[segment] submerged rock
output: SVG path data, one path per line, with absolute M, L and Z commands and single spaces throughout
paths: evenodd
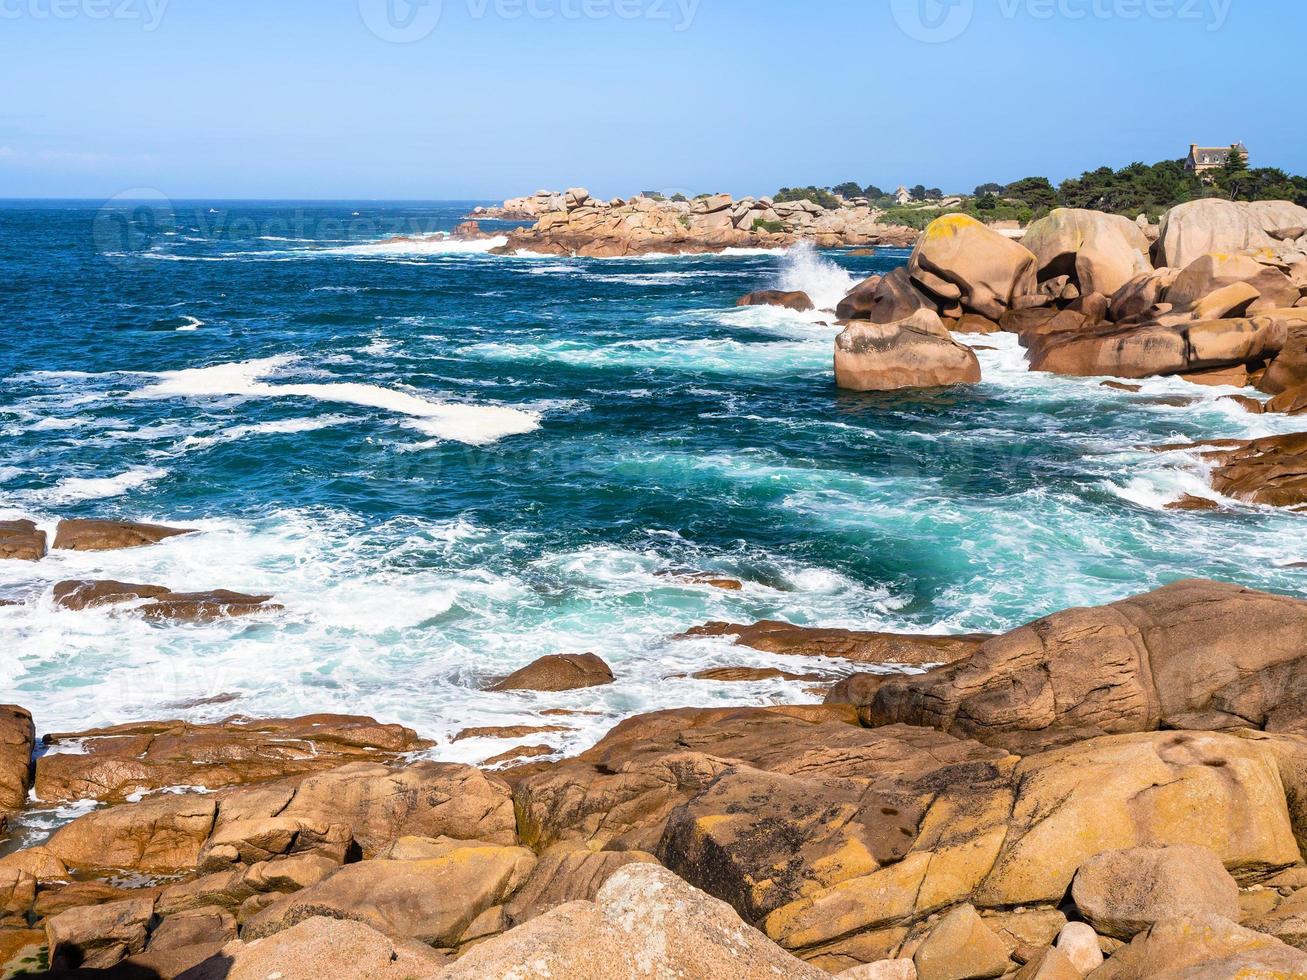
M 53 600 L 59 608 L 76 611 L 148 600 L 133 609 L 148 619 L 179 622 L 201 623 L 262 613 L 280 611 L 285 607 L 272 603 L 272 595 L 249 595 L 221 589 L 195 593 L 178 593 L 162 586 L 123 583 L 109 580 L 72 580 L 59 583 L 54 587 Z
M 547 656 L 517 671 L 490 687 L 491 691 L 505 692 L 514 691 L 541 691 L 552 692 L 573 690 L 605 685 L 613 683 L 614 675 L 606 663 L 594 654 Z
M 61 520 L 57 526 L 53 548 L 57 550 L 100 551 L 145 547 L 173 537 L 196 533 L 194 529 L 181 529 L 149 524 L 99 520 Z

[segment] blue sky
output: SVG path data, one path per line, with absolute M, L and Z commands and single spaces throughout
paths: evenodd
M 411 199 L 500 197 L 579 183 L 606 197 L 645 189 L 765 193 L 786 185 L 856 180 L 888 187 L 919 182 L 953 191 L 1038 173 L 1059 180 L 1092 167 L 1181 157 L 1190 142 L 1247 141 L 1256 163 L 1307 173 L 1307 140 L 1302 127 L 1301 42 L 1307 35 L 1307 3 L 1252 0 L 442 0 L 411 8 L 405 0 L 0 0 L 0 197 L 61 196 L 103 198 L 141 187 L 172 197 Z

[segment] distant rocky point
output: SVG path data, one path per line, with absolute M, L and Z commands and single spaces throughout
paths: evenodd
M 507 200 L 502 207 L 478 207 L 467 216 L 471 220 L 502 220 L 534 223 L 510 233 L 508 243 L 495 251 L 506 255 L 520 251 L 589 257 L 618 257 L 632 255 L 717 253 L 729 248 L 782 248 L 807 240 L 820 247 L 912 246 L 918 233 L 908 227 L 880 224 L 880 212 L 865 204 L 854 202 L 838 208 L 825 208 L 809 200 L 780 202 L 768 197 L 735 199 L 729 194 L 707 195 L 690 200 L 645 196 L 604 201 L 592 197 L 586 189 L 574 188 L 565 192 L 541 191 L 532 196 Z

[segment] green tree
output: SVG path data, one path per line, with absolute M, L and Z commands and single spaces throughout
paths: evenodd
M 862 194 L 869 199 L 877 199 L 889 196 L 881 188 L 875 185 L 869 184 L 863 188 Z
M 913 186 L 910 190 L 910 194 L 913 200 L 919 201 L 923 201 L 927 199 L 928 193 L 926 187 L 921 184 Z
M 987 211 L 992 211 L 996 209 L 998 205 L 998 199 L 993 192 L 987 192 L 977 197 L 975 204 L 976 210 Z
M 1004 189 L 1003 185 L 996 183 L 987 183 L 979 185 L 975 190 L 974 195 L 977 199 L 982 198 L 986 195 L 997 195 L 1002 193 Z
M 1023 203 L 1036 210 L 1042 207 L 1056 207 L 1058 202 L 1058 194 L 1046 177 L 1027 177 L 1009 184 L 1002 189 L 1003 196 Z
M 831 192 L 846 199 L 859 197 L 863 196 L 863 191 L 861 185 L 852 181 L 848 181 L 830 188 Z

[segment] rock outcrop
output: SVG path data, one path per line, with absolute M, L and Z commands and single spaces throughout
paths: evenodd
M 888 324 L 854 321 L 837 337 L 835 344 L 835 378 L 839 388 L 863 392 L 931 388 L 978 383 L 981 379 L 980 363 L 972 349 L 954 341 L 938 316 L 929 310 L 920 310 L 907 318 Z
M 920 666 L 952 663 L 969 656 L 991 636 L 974 634 L 949 636 L 902 634 L 807 627 L 774 621 L 761 621 L 751 625 L 711 622 L 687 631 L 683 638 L 733 636 L 737 644 L 765 652 L 782 655 L 828 657 L 866 664 L 890 664 Z
M 1307 209 L 1285 202 L 1262 202 L 1251 204 L 1215 199 L 1204 199 L 1177 206 L 1163 215 L 1157 251 L 1158 265 L 1184 268 L 1206 253 L 1235 253 L 1247 250 L 1274 248 L 1278 242 L 1301 238 L 1307 225 Z
M 263 613 L 282 611 L 283 607 L 272 602 L 272 595 L 251 595 L 220 589 L 194 593 L 177 593 L 163 586 L 125 583 L 109 580 L 68 580 L 55 585 L 52 598 L 57 607 L 72 611 L 131 604 L 132 611 L 152 620 L 194 623 L 202 623 Z
M 548 656 L 538 660 L 494 684 L 489 690 L 501 692 L 518 691 L 537 691 L 554 692 L 581 689 L 611 684 L 614 680 L 613 672 L 603 660 L 594 654 Z
M 8 818 L 25 806 L 31 781 L 31 767 L 35 738 L 35 730 L 31 714 L 23 708 L 10 705 L 0 705 L 0 838 L 5 833 Z
M 1149 731 L 1163 725 L 1201 727 L 1226 689 L 1283 664 L 1307 665 L 1307 602 L 1207 581 L 1186 581 L 1104 607 L 1063 611 L 984 643 L 968 660 L 915 677 L 890 678 L 876 692 L 870 714 L 877 724 L 918 724 L 1010 745 L 1032 736 Z M 1249 629 L 1257 630 L 1258 644 L 1246 643 Z M 1239 719 L 1252 727 L 1255 719 Z

